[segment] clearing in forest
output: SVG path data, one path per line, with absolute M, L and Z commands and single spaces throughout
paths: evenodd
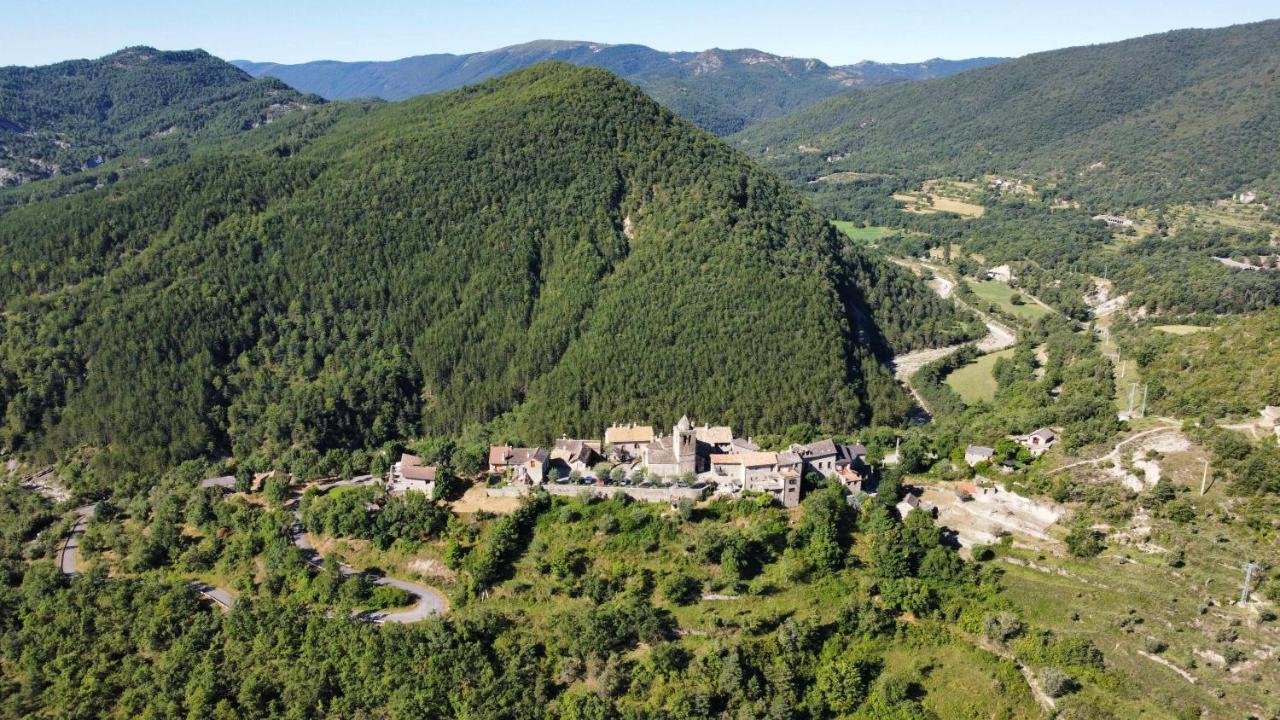
M 976 360 L 950 373 L 945 381 L 961 398 L 967 404 L 991 401 L 994 397 L 997 387 L 993 372 L 996 361 L 1001 358 L 1011 358 L 1014 350 L 1010 348 L 981 356 Z
M 846 221 L 833 220 L 832 224 L 849 238 L 856 241 L 872 241 L 880 239 L 896 232 L 893 228 L 878 226 L 872 226 L 864 227 L 856 225 L 852 222 Z
M 1021 320 L 1033 321 L 1049 313 L 1050 311 L 1014 288 L 1005 283 L 995 280 L 979 282 L 970 282 L 969 286 L 979 299 L 995 305 L 1001 310 Z M 1021 298 L 1021 304 L 1014 304 L 1014 296 Z

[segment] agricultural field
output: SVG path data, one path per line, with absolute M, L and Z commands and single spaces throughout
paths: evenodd
M 994 397 L 997 387 L 993 374 L 995 363 L 1001 358 L 1011 358 L 1014 351 L 1011 347 L 994 353 L 987 354 L 949 374 L 945 382 L 968 404 L 991 401 Z
M 1038 304 L 1007 284 L 994 281 L 969 282 L 968 285 L 979 299 L 992 304 L 1002 311 L 1019 319 L 1030 322 L 1050 313 L 1048 309 Z M 1023 304 L 1014 304 L 1013 299 L 1015 295 L 1023 298 Z
M 894 199 L 907 204 L 906 211 L 921 214 L 945 212 L 954 213 L 963 217 L 981 217 L 985 212 L 985 208 L 978 203 L 982 190 L 974 183 L 955 181 L 929 180 L 924 183 L 920 191 L 897 193 L 893 195 Z
M 864 227 L 848 221 L 833 220 L 832 224 L 849 238 L 856 241 L 875 241 L 897 232 L 895 229 L 881 226 L 870 226 Z

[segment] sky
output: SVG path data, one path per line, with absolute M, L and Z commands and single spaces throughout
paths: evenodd
M 1278 0 L 1115 0 L 1037 1 L 811 0 L 653 0 L 609 2 L 578 0 L 455 0 L 446 3 L 403 0 L 77 0 L 0 0 L 0 66 L 46 64 L 69 58 L 99 57 L 126 46 L 147 45 L 165 49 L 202 48 L 222 58 L 294 63 L 320 59 L 381 60 L 441 52 L 466 53 L 539 39 L 588 40 L 607 43 L 638 43 L 666 51 L 748 47 L 784 55 L 819 58 L 833 65 L 869 59 L 884 62 L 910 62 L 936 57 L 1014 56 L 1069 46 L 1113 41 L 1177 28 L 1215 27 L 1280 17 Z

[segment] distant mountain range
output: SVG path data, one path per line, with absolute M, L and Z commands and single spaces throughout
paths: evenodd
M 849 89 L 940 77 L 1001 62 L 1003 58 L 937 59 L 908 64 L 862 63 L 833 67 L 815 59 L 784 57 L 750 49 L 729 50 L 712 49 L 701 52 L 665 52 L 634 44 L 612 45 L 573 41 L 542 40 L 493 50 L 462 55 L 432 54 L 382 62 L 318 61 L 291 65 L 241 60 L 231 62 L 256 77 L 273 76 L 295 88 L 333 100 L 372 97 L 393 100 L 456 88 L 544 61 L 553 60 L 604 68 L 639 85 L 652 97 L 697 124 L 721 135 L 735 132 L 757 122 L 779 117 Z
M 952 77 L 843 94 L 786 117 L 752 127 L 733 139 L 735 143 L 799 184 L 839 171 L 903 173 L 918 177 L 1020 172 L 1054 184 L 1064 196 L 1112 207 L 1164 202 L 1221 198 L 1258 183 L 1280 184 L 1280 19 L 1217 29 L 1173 31 L 1119 42 L 1039 53 Z

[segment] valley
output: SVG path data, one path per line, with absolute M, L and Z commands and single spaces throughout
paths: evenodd
M 540 41 L 467 55 L 434 54 L 381 62 L 227 63 L 205 52 L 131 47 L 98 59 L 0 71 L 0 457 L 0 717 L 531 718 L 618 719 L 1280 718 L 1280 271 L 1275 89 L 1280 20 L 999 58 L 837 66 L 743 49 L 668 54 L 641 45 Z

